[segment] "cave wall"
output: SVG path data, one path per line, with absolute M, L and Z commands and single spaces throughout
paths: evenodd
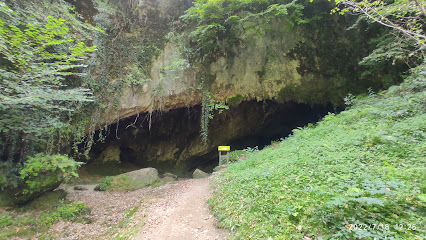
M 130 161 L 142 167 L 149 166 L 172 171 L 187 171 L 206 161 L 218 145 L 233 143 L 237 144 L 242 139 L 251 139 L 254 146 L 263 141 L 258 138 L 271 139 L 275 133 L 277 138 L 290 133 L 293 128 L 315 120 L 327 113 L 308 115 L 314 109 L 343 105 L 343 99 L 349 92 L 356 94 L 365 91 L 370 87 L 381 88 L 399 80 L 400 66 L 391 66 L 381 69 L 381 73 L 374 78 L 363 76 L 364 68 L 358 65 L 359 61 L 369 53 L 372 47 L 368 41 L 375 36 L 362 24 L 351 30 L 346 30 L 355 22 L 353 18 L 330 14 L 331 4 L 327 1 L 317 1 L 306 5 L 304 12 L 306 17 L 321 17 L 305 24 L 293 24 L 285 18 L 274 18 L 266 22 L 246 21 L 241 25 L 236 44 L 203 67 L 204 75 L 209 75 L 202 87 L 200 69 L 189 66 L 182 56 L 183 47 L 181 42 L 169 35 L 191 32 L 195 26 L 188 25 L 182 28 L 178 19 L 192 5 L 192 0 L 93 0 L 97 13 L 92 19 L 106 32 L 95 37 L 93 42 L 99 46 L 90 68 L 89 75 L 96 82 L 95 95 L 103 97 L 92 119 L 97 119 L 96 128 L 111 124 L 108 128 L 111 132 L 104 143 L 96 144 L 91 152 L 93 161 L 103 161 L 101 157 L 116 161 Z M 209 144 L 204 144 L 200 138 L 201 106 L 204 91 L 210 92 L 212 98 L 230 106 L 231 110 L 215 115 L 209 126 Z M 304 109 L 305 113 L 295 114 Z M 181 27 L 176 31 L 175 26 Z
M 104 142 L 95 144 L 91 153 L 91 161 L 102 164 L 106 161 L 131 162 L 141 167 L 154 167 L 162 171 L 167 171 L 182 174 L 195 168 L 210 163 L 217 153 L 217 146 L 230 144 L 233 149 L 241 149 L 247 146 L 262 146 L 291 133 L 292 129 L 316 121 L 333 109 L 331 105 L 327 106 L 319 105 L 313 106 L 291 102 L 281 104 L 270 100 L 263 102 L 251 101 L 243 102 L 236 107 L 232 107 L 220 114 L 216 112 L 214 118 L 210 121 L 209 132 L 209 143 L 204 143 L 200 136 L 200 128 L 201 106 L 175 109 L 168 112 L 155 112 L 151 115 L 145 114 L 128 118 L 119 122 L 119 126 L 115 124 L 110 126 L 110 132 Z M 151 117 L 151 126 L 148 122 Z
M 294 25 L 284 18 L 277 18 L 261 24 L 256 18 L 241 25 L 237 44 L 229 51 L 223 54 L 206 67 L 209 77 L 207 90 L 211 92 L 213 98 L 224 103 L 231 103 L 255 99 L 259 101 L 266 99 L 272 99 L 280 102 L 293 101 L 310 104 L 325 104 L 329 102 L 340 106 L 348 92 L 355 94 L 365 91 L 368 87 L 382 88 L 400 79 L 397 66 L 382 69 L 381 78 L 368 78 L 362 77 L 363 68 L 357 64 L 370 50 L 369 40 L 372 36 L 362 24 L 357 28 L 346 30 L 355 20 L 347 17 L 329 14 L 332 5 L 327 1 L 319 1 L 305 5 L 304 15 L 309 18 L 316 16 L 321 18 L 305 24 Z M 171 67 L 177 62 L 182 61 L 182 43 L 166 37 L 173 31 L 173 22 L 179 22 L 179 18 L 191 4 L 191 0 L 114 0 L 108 2 L 108 7 L 115 10 L 114 14 L 109 13 L 103 5 L 99 5 L 98 24 L 108 20 L 119 26 L 106 31 L 109 38 L 103 37 L 103 44 L 109 49 L 103 61 L 96 60 L 99 67 L 91 74 L 96 78 L 106 78 L 99 82 L 113 83 L 116 87 L 107 87 L 116 95 L 107 99 L 100 122 L 106 124 L 134 115 L 139 112 L 166 111 L 177 108 L 194 106 L 201 103 L 202 93 L 199 88 L 201 80 L 198 69 Z M 136 68 L 142 69 L 148 77 L 137 85 L 120 83 L 120 79 L 144 77 L 131 72 Z M 190 32 L 194 27 L 188 26 L 180 32 Z M 387 84 L 381 80 L 387 78 Z

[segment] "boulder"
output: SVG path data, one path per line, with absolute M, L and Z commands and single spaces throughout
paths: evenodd
M 161 178 L 161 182 L 165 183 L 172 182 L 176 181 L 176 179 L 172 177 L 163 177 L 165 178 Z
M 207 177 L 209 176 L 209 174 L 204 172 L 199 169 L 196 169 L 193 173 L 193 178 L 196 179 Z
M 176 180 L 178 179 L 177 175 L 167 172 L 163 174 L 163 177 L 166 178 L 174 178 L 172 179 Z
M 85 187 L 80 186 L 76 186 L 75 185 L 74 190 L 79 191 L 84 191 L 89 190 Z
M 104 190 L 113 191 L 130 191 L 139 189 L 143 187 L 151 185 L 159 180 L 158 171 L 154 168 L 145 168 L 135 171 L 129 172 L 112 177 L 111 179 L 107 181 L 106 185 Z
M 8 188 L 0 191 L 0 207 L 17 205 L 21 205 L 25 204 L 42 195 L 47 192 L 53 191 L 55 189 L 63 182 L 64 178 L 62 171 L 59 170 L 59 169 L 53 172 L 48 172 L 34 176 L 30 180 L 38 183 L 31 191 L 25 191 L 25 189 L 29 189 L 27 183 L 20 184 L 17 188 Z
M 97 159 L 96 161 L 99 162 L 104 163 L 111 162 L 115 162 L 119 163 L 120 161 L 120 149 L 118 146 L 112 145 L 110 146 L 108 146 L 100 155 Z
M 36 209 L 42 211 L 52 211 L 61 203 L 59 202 L 63 202 L 66 197 L 67 193 L 63 189 L 60 189 L 49 192 L 47 192 L 40 196 L 36 198 L 25 206 L 29 209 Z

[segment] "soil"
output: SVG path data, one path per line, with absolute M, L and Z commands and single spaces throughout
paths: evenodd
M 157 240 L 178 239 L 187 240 L 197 239 L 208 240 L 226 240 L 229 234 L 226 230 L 218 228 L 215 224 L 215 220 L 206 202 L 212 193 L 209 184 L 212 176 L 201 179 L 189 179 L 170 182 L 158 187 L 148 187 L 134 191 L 117 193 L 92 191 L 96 185 L 78 185 L 89 190 L 81 191 L 75 190 L 73 186 L 62 186 L 68 193 L 67 199 L 75 202 L 79 201 L 85 204 L 91 209 L 91 213 L 88 217 L 92 223 L 64 222 L 55 223 L 47 232 L 56 239 L 116 239 Z
M 209 186 L 211 177 L 206 178 L 185 180 L 180 182 L 175 186 L 164 192 L 160 199 L 147 210 L 147 219 L 141 232 L 136 235 L 134 239 L 141 240 L 194 240 L 198 239 L 207 240 L 222 240 L 227 239 L 228 232 L 223 229 L 219 229 L 215 224 L 215 220 L 206 202 L 211 193 Z

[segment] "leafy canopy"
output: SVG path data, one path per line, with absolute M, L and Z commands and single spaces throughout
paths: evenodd
M 74 119 L 82 114 L 79 110 L 83 105 L 92 102 L 92 94 L 90 89 L 84 88 L 82 78 L 85 60 L 96 50 L 96 46 L 88 46 L 89 39 L 93 33 L 101 30 L 81 22 L 73 7 L 63 0 L 53 2 L 49 5 L 44 5 L 39 2 L 30 4 L 24 3 L 19 1 L 9 2 L 0 1 L 0 151 L 0 172 L 2 176 L 0 187 L 11 186 L 17 187 L 19 172 L 27 158 L 41 152 L 56 153 L 71 141 L 77 132 L 84 132 L 84 126 L 77 129 Z
M 426 43 L 425 24 L 426 12 L 424 0 L 395 0 L 391 1 L 373 0 L 335 0 L 337 7 L 332 11 L 341 14 L 347 13 L 361 16 L 361 19 L 366 19 L 372 23 L 377 23 L 390 29 L 392 33 L 382 37 L 377 49 L 361 63 L 367 64 L 390 59 L 395 61 L 400 58 L 412 67 L 425 61 L 426 51 Z
M 96 46 L 87 47 L 82 38 L 78 39 L 79 32 L 88 30 L 93 31 L 94 29 L 79 23 L 52 16 L 37 16 L 18 8 L 14 10 L 0 0 L 0 59 L 1 63 L 0 72 L 0 116 L 0 131 L 4 137 L 0 140 L 10 143 L 11 137 L 17 135 L 28 140 L 48 135 L 57 130 L 66 127 L 71 116 L 78 107 L 78 103 L 91 101 L 91 90 L 80 87 L 75 79 L 81 75 L 80 69 L 85 67 L 83 63 L 90 53 L 96 50 Z M 70 17 L 69 9 L 65 9 L 65 17 Z
M 304 6 L 296 1 L 280 0 L 197 0 L 194 4 L 181 18 L 187 25 L 196 28 L 189 35 L 189 43 L 188 47 L 189 51 L 186 51 L 187 56 L 191 63 L 209 63 L 219 56 L 227 53 L 232 46 L 238 43 L 238 36 L 244 32 L 243 23 L 254 21 L 259 24 L 264 23 L 266 28 L 273 18 L 286 16 L 286 20 L 292 25 L 305 23 L 311 20 L 303 18 L 303 12 Z

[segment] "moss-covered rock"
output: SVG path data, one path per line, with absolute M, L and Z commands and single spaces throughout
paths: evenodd
M 26 208 L 24 209 L 34 209 L 42 211 L 52 211 L 56 207 L 62 202 L 63 202 L 66 197 L 67 194 L 68 193 L 61 189 L 60 189 L 52 191 L 48 192 L 47 192 L 40 196 L 36 198 L 24 207 Z
M 110 145 L 112 146 L 108 146 L 99 156 L 95 161 L 99 163 L 103 163 L 114 162 L 118 164 L 120 161 L 120 149 L 118 146 Z
M 130 191 L 139 189 L 153 184 L 159 181 L 158 171 L 154 168 L 145 168 L 142 169 L 126 173 L 111 177 L 104 178 L 97 188 L 97 190 L 118 191 Z
M 227 101 L 226 101 L 229 106 L 234 107 L 238 106 L 244 99 L 244 97 L 240 94 L 236 94 L 236 95 L 227 99 Z
M 194 179 L 198 179 L 208 177 L 209 175 L 208 173 L 201 171 L 203 170 L 197 169 L 193 172 L 192 176 Z
M 55 189 L 63 182 L 64 178 L 63 172 L 59 169 L 53 172 L 47 172 L 40 174 L 36 176 L 32 176 L 30 180 L 38 183 L 36 188 L 32 188 L 31 191 L 28 191 L 29 187 L 28 187 L 27 183 L 23 183 L 16 188 L 11 189 L 11 188 L 6 189 L 0 192 L 0 206 L 4 206 L 21 205 L 29 202 L 47 192 L 51 191 Z

